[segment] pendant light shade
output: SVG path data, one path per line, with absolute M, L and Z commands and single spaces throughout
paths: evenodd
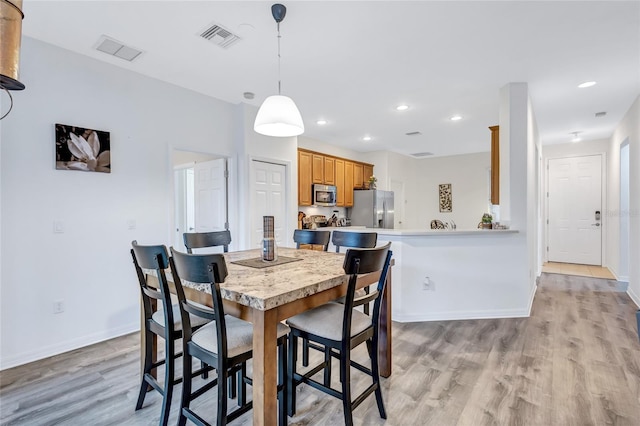
M 304 133 L 304 126 L 300 112 L 292 99 L 286 96 L 280 95 L 272 95 L 265 99 L 257 114 L 254 124 L 254 131 L 261 134 L 269 136 L 284 137 L 296 136 Z
M 281 4 L 274 4 L 271 9 L 273 17 L 277 24 L 278 38 L 278 95 L 272 95 L 265 99 L 258 112 L 254 124 L 254 131 L 263 135 L 279 137 L 288 137 L 300 135 L 304 132 L 304 126 L 301 115 L 294 101 L 290 98 L 281 94 L 280 65 L 280 24 L 286 15 L 286 7 Z

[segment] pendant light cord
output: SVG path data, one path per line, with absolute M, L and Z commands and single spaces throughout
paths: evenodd
M 277 26 L 277 30 L 278 58 L 278 95 L 281 95 L 281 41 L 280 28 L 280 24 L 278 21 Z

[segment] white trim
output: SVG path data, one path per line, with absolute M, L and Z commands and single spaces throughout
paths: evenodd
M 44 347 L 40 347 L 34 351 L 29 351 L 3 358 L 0 371 L 46 358 L 64 353 L 108 340 L 128 334 L 140 331 L 140 322 L 137 321 L 131 324 L 114 329 L 107 330 L 61 342 Z
M 627 293 L 631 299 L 635 304 L 639 309 L 640 307 L 640 296 L 634 293 L 632 289 L 630 288 L 628 288 Z
M 432 313 L 406 314 L 397 314 L 393 316 L 393 321 L 402 323 L 407 322 L 442 321 L 457 320 L 480 319 L 518 318 L 524 318 L 529 317 L 529 312 L 525 309 L 506 309 L 502 310 L 467 311 L 448 311 Z
M 527 312 L 528 310 L 528 315 L 526 315 L 530 318 L 533 305 L 533 304 L 537 290 L 538 287 L 536 282 L 532 288 L 532 290 L 529 297 L 529 302 Z

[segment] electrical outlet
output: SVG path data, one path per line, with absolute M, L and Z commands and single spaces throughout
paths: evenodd
M 64 312 L 64 300 L 57 300 L 53 302 L 53 313 L 55 314 L 59 314 Z
M 426 291 L 435 291 L 435 283 L 428 276 L 424 278 L 423 285 L 423 290 Z

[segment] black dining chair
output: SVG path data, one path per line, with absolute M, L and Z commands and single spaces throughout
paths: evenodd
M 216 424 L 220 426 L 225 425 L 251 409 L 253 403 L 247 400 L 246 385 L 253 382 L 247 375 L 246 362 L 252 358 L 253 340 L 253 327 L 251 323 L 225 314 L 220 286 L 225 280 L 228 274 L 225 260 L 223 254 L 191 254 L 181 253 L 171 248 L 170 266 L 173 273 L 180 312 L 183 324 L 183 386 L 178 424 L 182 426 L 186 424 L 187 419 L 201 426 L 211 425 L 191 407 L 191 402 L 198 398 L 217 385 L 218 399 Z M 287 341 L 288 327 L 278 322 L 277 331 L 279 355 L 279 425 L 287 425 L 287 384 L 286 377 Z M 182 281 L 209 285 L 212 297 L 213 313 L 186 299 Z M 217 379 L 203 385 L 197 389 L 193 389 L 192 376 L 192 358 L 198 359 L 217 370 Z M 238 375 L 238 408 L 227 414 L 227 395 L 226 386 L 220 386 L 229 376 Z M 191 317 L 201 317 L 212 321 L 195 331 L 191 326 Z
M 332 232 L 332 242 L 336 249 L 336 253 L 340 252 L 341 247 L 352 248 L 372 248 L 376 246 L 378 233 L 374 232 L 354 232 L 336 231 L 338 230 Z
M 345 425 L 349 426 L 353 425 L 352 411 L 374 392 L 381 419 L 386 417 L 379 377 L 378 356 L 379 321 L 382 298 L 386 283 L 387 274 L 392 254 L 389 243 L 382 247 L 367 249 L 350 249 L 346 252 L 343 269 L 350 276 L 344 305 L 331 302 L 287 319 L 290 330 L 288 370 L 289 385 L 288 390 L 289 399 L 288 404 L 289 416 L 296 414 L 296 387 L 303 382 L 343 401 Z M 297 372 L 296 367 L 297 362 L 298 338 L 303 338 L 320 344 L 329 349 L 330 358 L 302 374 Z M 326 375 L 327 362 L 331 363 L 331 357 L 339 358 L 341 390 L 333 389 L 327 382 L 321 383 L 311 378 L 323 369 Z M 379 272 L 380 276 L 376 290 L 362 298 L 355 299 L 355 291 L 359 275 Z M 353 400 L 351 394 L 351 366 L 372 377 L 372 384 Z M 351 360 L 351 350 L 363 343 L 366 343 L 372 367 L 368 368 Z M 368 316 L 353 307 L 374 301 L 373 315 Z
M 296 248 L 300 249 L 302 245 L 307 245 L 322 246 L 324 251 L 328 251 L 328 246 L 330 241 L 331 233 L 330 231 L 302 230 L 298 229 L 294 231 L 293 239 L 296 244 Z
M 229 230 L 225 230 L 221 231 L 216 231 L 200 233 L 184 233 L 183 238 L 184 244 L 189 254 L 193 253 L 193 249 L 195 249 L 222 246 L 224 254 L 228 252 L 228 248 L 231 241 L 231 235 Z
M 142 381 L 135 410 L 141 409 L 146 395 L 151 388 L 157 390 L 163 398 L 159 425 L 163 426 L 167 424 L 169 418 L 173 387 L 184 379 L 175 377 L 175 360 L 183 354 L 175 352 L 175 341 L 182 338 L 183 330 L 183 324 L 178 305 L 172 304 L 166 273 L 169 266 L 169 258 L 166 247 L 162 245 L 151 245 L 147 246 L 139 245 L 133 240 L 131 252 L 141 291 L 144 320 L 144 336 L 143 349 L 144 355 Z M 165 358 L 154 362 L 154 347 L 152 343 L 154 335 L 162 337 L 165 343 Z M 197 329 L 208 323 L 210 319 L 190 317 L 190 327 Z M 165 375 L 163 385 L 154 377 L 153 372 L 161 365 L 165 365 Z M 152 272 L 157 279 L 158 288 L 148 284 L 148 276 L 146 272 Z M 197 375 L 212 369 L 204 366 L 193 374 Z M 163 309 L 156 309 L 158 302 Z

